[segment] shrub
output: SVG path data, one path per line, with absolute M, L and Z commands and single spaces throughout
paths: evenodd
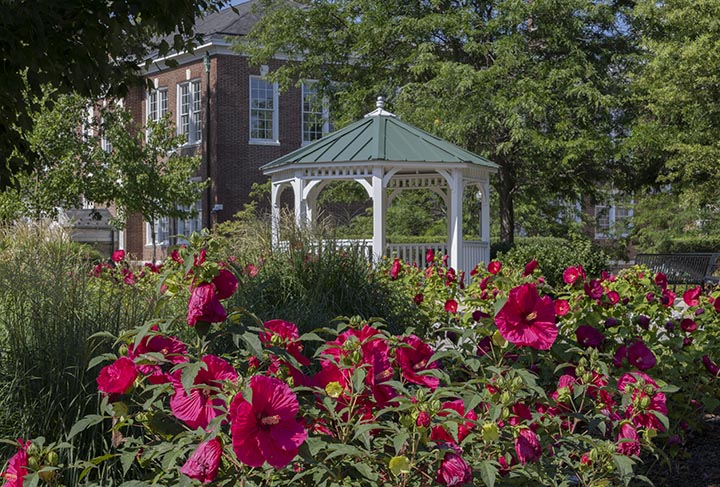
M 702 237 L 692 237 L 674 238 L 664 242 L 660 253 L 716 253 L 720 252 L 720 236 L 704 236 Z
M 553 237 L 529 237 L 517 240 L 514 246 L 506 252 L 498 253 L 497 258 L 511 267 L 522 267 L 533 259 L 537 260 L 549 284 L 554 286 L 562 282 L 562 273 L 566 268 L 580 264 L 589 276 L 597 276 L 608 267 L 608 258 L 602 249 L 593 247 L 589 240 L 579 239 L 571 240 Z

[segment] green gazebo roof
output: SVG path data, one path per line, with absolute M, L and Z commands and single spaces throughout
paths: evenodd
M 263 165 L 260 170 L 269 171 L 296 164 L 357 163 L 378 161 L 432 163 L 468 163 L 492 169 L 498 169 L 497 164 L 404 122 L 385 110 L 379 105 L 377 110 L 367 114 L 364 118 L 288 154 Z

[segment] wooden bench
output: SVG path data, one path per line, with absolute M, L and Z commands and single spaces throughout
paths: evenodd
M 638 254 L 635 259 L 636 264 L 643 265 L 651 269 L 655 272 L 661 272 L 666 275 L 669 284 L 720 284 L 720 264 L 719 259 L 720 253 L 688 253 L 686 254 Z

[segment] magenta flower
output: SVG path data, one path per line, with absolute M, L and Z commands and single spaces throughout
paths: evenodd
M 702 355 L 702 362 L 706 369 L 711 375 L 716 376 L 720 373 L 720 367 L 716 363 L 712 361 L 708 355 Z
M 646 374 L 641 372 L 625 373 L 620 379 L 618 383 L 618 390 L 623 394 L 631 393 L 631 402 L 626 411 L 626 418 L 631 419 L 635 426 L 649 429 L 666 430 L 657 417 L 656 413 L 667 415 L 666 397 L 664 393 L 660 391 L 656 382 Z
M 528 346 L 545 351 L 551 347 L 557 336 L 558 332 L 555 322 L 555 308 L 551 298 L 547 296 L 540 298 L 534 284 L 525 284 L 511 289 L 507 302 L 495 316 L 495 322 L 502 336 L 511 343 L 521 346 Z
M 394 259 L 394 260 L 389 273 L 392 280 L 393 279 L 394 280 L 398 278 L 400 273 L 402 269 L 402 265 L 399 258 Z
M 584 290 L 586 294 L 591 298 L 597 300 L 603 296 L 604 292 L 602 285 L 599 281 L 593 279 L 588 282 L 584 284 Z
M 542 454 L 542 448 L 540 444 L 539 439 L 536 433 L 529 429 L 522 429 L 515 440 L 515 450 L 520 464 L 525 464 L 539 460 Z
M 265 332 L 261 332 L 259 337 L 261 342 L 264 346 L 277 346 L 284 349 L 302 365 L 306 366 L 310 365 L 310 360 L 302 354 L 303 346 L 299 339 L 299 332 L 296 324 L 282 320 L 269 320 L 264 323 Z
M 683 320 L 682 318 L 680 325 L 683 331 L 690 333 L 696 331 L 698 327 L 697 323 L 693 320 L 689 318 L 684 318 Z
M 232 442 L 234 451 L 241 462 L 252 467 L 260 467 L 266 462 L 275 468 L 282 468 L 289 464 L 297 454 L 300 446 L 307 439 L 307 431 L 296 418 L 299 408 L 297 397 L 285 383 L 276 378 L 263 376 L 254 376 L 249 380 L 252 391 L 252 404 L 240 394 L 234 397 L 230 409 Z
M 133 360 L 123 355 L 111 364 L 102 368 L 96 380 L 99 391 L 105 395 L 122 394 L 126 393 L 132 386 L 139 373 Z
M 224 412 L 220 409 L 225 406 L 225 400 L 215 397 L 215 392 L 222 388 L 222 381 L 234 381 L 239 377 L 234 368 L 226 361 L 214 355 L 207 355 L 202 358 L 205 367 L 200 369 L 195 378 L 189 396 L 181 382 L 180 370 L 173 378 L 174 393 L 170 400 L 170 406 L 174 416 L 187 424 L 191 429 L 206 428 L 211 420 Z
M 28 457 L 27 450 L 30 446 L 32 442 L 28 441 L 24 442 L 22 439 L 18 439 L 19 449 L 9 460 L 7 468 L 2 474 L 2 478 L 6 479 L 2 487 L 23 487 L 24 479 L 28 472 L 27 466 L 28 464 Z
M 631 423 L 622 423 L 618 437 L 617 452 L 627 456 L 639 456 L 640 452 L 640 444 L 638 434 L 636 429 Z
M 400 367 L 403 377 L 408 381 L 412 383 L 422 385 L 434 390 L 438 387 L 440 381 L 439 378 L 428 375 L 421 375 L 420 372 L 438 368 L 437 362 L 428 363 L 434 352 L 430 346 L 421 339 L 415 335 L 409 335 L 401 340 L 401 345 L 396 349 L 395 356 L 396 362 Z
M 655 284 L 662 288 L 663 290 L 667 288 L 668 284 L 667 276 L 663 273 L 662 272 L 658 272 L 654 278 L 654 280 Z
M 462 418 L 468 419 L 469 421 L 458 423 L 457 434 L 457 443 L 445 427 L 439 426 L 432 428 L 430 438 L 432 441 L 441 442 L 445 442 L 453 444 L 460 443 L 467 437 L 474 426 L 474 422 L 478 417 L 474 410 L 465 411 L 464 402 L 460 399 L 455 400 L 442 403 L 442 410 L 436 415 L 440 417 L 458 417 L 449 411 L 454 411 Z
M 425 260 L 426 258 L 426 263 L 430 263 L 434 261 L 435 256 L 434 251 L 432 248 L 428 248 L 426 251 Z
M 502 265 L 500 261 L 494 260 L 488 264 L 488 272 L 491 274 L 495 275 L 499 273 L 502 267 Z
M 647 347 L 643 341 L 637 340 L 627 348 L 627 359 L 630 364 L 642 371 L 648 370 L 655 366 L 658 361 L 652 351 Z
M 214 284 L 216 291 L 217 299 L 227 299 L 235 293 L 238 287 L 238 281 L 234 274 L 229 269 L 221 269 L 218 275 L 213 279 L 212 284 Z
M 122 261 L 125 257 L 125 251 L 121 249 L 117 250 L 115 250 L 112 254 L 111 259 L 113 262 L 118 263 Z
M 538 265 L 537 259 L 533 259 L 525 265 L 523 273 L 523 277 L 531 275 L 537 269 Z
M 714 300 L 713 305 L 714 309 L 719 313 L 720 313 L 720 297 Z
M 558 316 L 564 316 L 570 311 L 570 307 L 568 301 L 563 299 L 559 299 L 554 302 L 555 314 Z
M 223 451 L 222 445 L 219 440 L 216 438 L 211 440 L 200 443 L 189 459 L 185 463 L 181 469 L 181 473 L 193 479 L 198 480 L 203 483 L 209 483 L 214 481 L 217 475 Z
M 128 357 L 134 360 L 140 359 L 141 363 L 137 365 L 138 371 L 148 377 L 149 382 L 153 384 L 157 384 L 169 382 L 170 378 L 163 369 L 163 366 L 174 365 L 188 361 L 186 345 L 174 336 L 153 335 L 155 336 L 145 336 L 137 346 L 130 344 L 128 348 Z M 154 356 L 145 354 L 161 354 L 163 358 L 159 360 Z
M 613 364 L 614 365 L 619 368 L 622 367 L 624 359 L 628 358 L 627 357 L 627 345 L 621 345 L 616 351 L 614 356 L 612 360 Z
M 458 306 L 458 302 L 453 299 L 449 299 L 445 301 L 444 309 L 446 312 L 454 314 L 457 313 Z
M 450 487 L 463 485 L 472 481 L 472 470 L 466 461 L 459 455 L 453 452 L 447 452 L 444 457 L 437 472 L 436 481 L 442 485 Z
M 580 280 L 580 281 L 584 280 L 586 276 L 583 267 L 579 265 L 575 267 L 567 267 L 563 273 L 563 279 L 565 283 L 569 285 L 573 285 L 576 281 Z
M 614 291 L 609 291 L 606 295 L 610 303 L 610 304 L 615 305 L 620 301 L 620 296 L 618 292 L 613 290 Z
M 577 343 L 586 348 L 590 347 L 597 348 L 601 346 L 605 338 L 604 335 L 594 327 L 589 325 L 582 325 L 577 328 L 576 333 Z
M 686 290 L 683 295 L 683 301 L 689 306 L 699 306 L 699 297 L 701 293 L 701 289 L 700 286 L 696 286 L 696 287 Z
M 198 322 L 213 323 L 222 323 L 227 317 L 227 313 L 216 295 L 215 287 L 211 284 L 207 283 L 203 283 L 193 289 L 188 305 L 188 312 L 187 321 L 190 326 L 195 326 Z

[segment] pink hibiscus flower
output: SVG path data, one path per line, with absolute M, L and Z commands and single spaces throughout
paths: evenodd
M 181 383 L 181 371 L 177 372 L 173 377 L 174 394 L 170 400 L 170 406 L 174 416 L 187 424 L 191 429 L 206 428 L 210 421 L 222 413 L 221 409 L 225 404 L 224 400 L 216 397 L 214 393 L 221 388 L 223 381 L 234 381 L 239 377 L 234 368 L 226 361 L 214 355 L 206 355 L 201 359 L 205 366 L 199 370 L 195 378 L 189 396 Z
M 445 301 L 444 309 L 446 312 L 454 314 L 457 313 L 458 306 L 458 302 L 453 299 L 449 299 Z
M 570 311 L 570 307 L 568 301 L 563 299 L 559 299 L 554 302 L 555 314 L 558 316 L 564 316 Z
M 566 284 L 572 285 L 579 280 L 581 281 L 585 279 L 586 275 L 582 265 L 579 265 L 575 267 L 567 267 L 563 273 L 563 279 Z
M 531 275 L 538 267 L 538 262 L 535 258 L 525 265 L 523 273 L 523 277 Z
M 495 275 L 499 273 L 502 267 L 502 265 L 500 261 L 494 260 L 488 264 L 488 271 L 491 274 Z
M 27 466 L 28 464 L 28 456 L 27 451 L 31 444 L 30 440 L 25 442 L 22 439 L 18 439 L 19 449 L 9 460 L 7 468 L 2 474 L 2 478 L 6 480 L 2 487 L 23 487 L 24 479 L 28 472 Z
M 395 352 L 395 359 L 401 370 L 403 377 L 409 382 L 425 386 L 435 390 L 438 386 L 440 381 L 439 378 L 428 375 L 421 375 L 420 372 L 438 368 L 437 362 L 428 363 L 434 352 L 430 346 L 421 339 L 415 335 L 410 335 L 400 340 L 403 345 L 397 348 Z
M 555 322 L 555 308 L 551 298 L 547 296 L 540 298 L 534 284 L 525 284 L 511 289 L 507 301 L 495 317 L 495 322 L 502 336 L 511 343 L 521 346 L 528 346 L 545 351 L 550 348 L 558 335 L 558 331 Z
M 442 485 L 450 487 L 463 485 L 472 481 L 472 470 L 466 461 L 459 455 L 453 452 L 447 452 L 442 460 L 436 476 L 436 481 Z
M 638 434 L 636 429 L 631 423 L 622 423 L 618 437 L 617 452 L 623 455 L 630 456 L 639 456 L 640 452 L 640 444 Z
M 696 287 L 686 290 L 683 295 L 683 301 L 689 306 L 699 306 L 699 297 L 701 293 L 701 289 L 700 286 L 696 286 Z
M 520 464 L 525 464 L 539 460 L 542 454 L 542 448 L 540 444 L 539 439 L 536 433 L 529 429 L 522 429 L 515 440 L 515 450 Z
M 470 421 L 458 422 L 457 443 L 446 428 L 442 426 L 437 426 L 431 429 L 430 440 L 437 442 L 446 442 L 452 444 L 459 444 L 465 439 L 472 429 L 478 417 L 475 410 L 465 411 L 464 401 L 459 399 L 442 403 L 442 409 L 438 414 L 439 417 L 447 417 L 456 418 L 457 416 L 449 411 L 454 411 L 462 418 Z
M 260 333 L 259 339 L 264 346 L 277 346 L 284 349 L 302 365 L 305 366 L 310 365 L 309 359 L 302 354 L 303 346 L 299 339 L 299 332 L 296 324 L 282 320 L 269 320 L 264 323 L 265 331 Z
M 716 363 L 712 361 L 708 355 L 703 355 L 702 358 L 703 365 L 710 374 L 717 377 L 720 372 L 720 367 Z
M 221 269 L 218 275 L 213 279 L 212 283 L 215 287 L 216 293 L 218 299 L 226 299 L 232 296 L 236 291 L 238 287 L 238 281 L 234 274 L 229 269 Z
M 618 390 L 623 394 L 631 393 L 631 402 L 628 406 L 625 416 L 632 421 L 635 426 L 664 431 L 664 427 L 654 412 L 662 414 L 666 416 L 668 412 L 666 404 L 666 395 L 660 391 L 656 382 L 646 374 L 641 372 L 625 373 L 620 379 L 618 383 Z
M 402 269 L 402 265 L 400 261 L 401 260 L 397 258 L 395 259 L 394 259 L 393 263 L 389 272 L 390 276 L 393 280 L 397 279 Z
M 121 249 L 117 250 L 115 250 L 112 254 L 111 259 L 113 262 L 118 263 L 122 261 L 125 257 L 125 251 Z
M 652 351 L 648 348 L 642 340 L 638 340 L 627 347 L 627 358 L 629 363 L 642 371 L 648 370 L 655 366 L 658 361 Z
M 149 382 L 153 384 L 166 383 L 170 381 L 170 377 L 166 373 L 164 368 L 188 361 L 186 345 L 174 336 L 152 335 L 154 336 L 145 336 L 138 345 L 132 344 L 128 347 L 128 357 L 134 360 L 140 360 L 141 363 L 137 365 L 138 371 L 148 377 Z M 164 358 L 160 359 L 152 355 L 148 356 L 145 354 L 160 354 Z
M 217 475 L 223 451 L 222 445 L 219 440 L 216 438 L 211 440 L 200 443 L 189 459 L 185 463 L 181 469 L 181 473 L 193 479 L 198 480 L 203 483 L 209 483 L 214 481 Z
M 434 261 L 435 256 L 434 251 L 432 248 L 428 248 L 426 251 L 425 260 L 426 258 L 426 263 L 430 263 Z
M 188 312 L 187 321 L 190 326 L 195 326 L 198 322 L 213 323 L 222 323 L 227 317 L 227 313 L 216 295 L 215 287 L 207 282 L 193 288 L 188 305 Z
M 132 386 L 138 375 L 138 370 L 133 360 L 123 355 L 111 364 L 102 368 L 96 380 L 99 391 L 107 396 L 126 393 Z
M 252 391 L 252 404 L 240 394 L 234 397 L 230 409 L 232 442 L 234 451 L 241 462 L 252 467 L 260 467 L 266 462 L 275 468 L 282 468 L 289 464 L 297 454 L 300 446 L 307 439 L 307 431 L 296 418 L 299 408 L 297 397 L 285 383 L 273 377 L 254 376 L 249 380 Z
M 590 347 L 597 348 L 602 344 L 605 338 L 602 333 L 592 326 L 588 325 L 580 325 L 576 331 L 577 343 L 586 348 Z

